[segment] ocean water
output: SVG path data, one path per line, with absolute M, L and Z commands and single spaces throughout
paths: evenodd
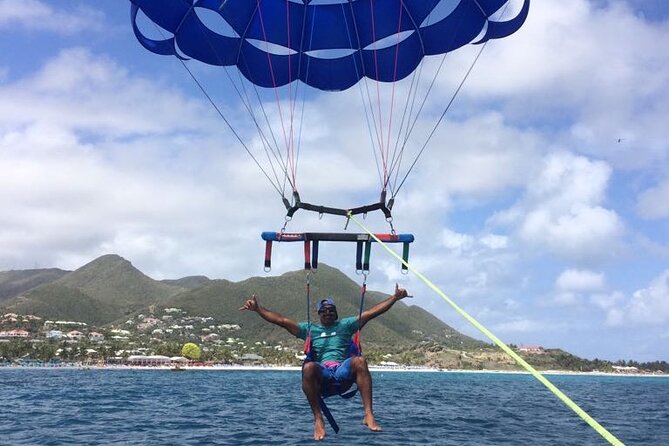
M 168 370 L 66 369 L 22 369 L 0 368 L 0 445 L 289 445 L 312 444 L 313 420 L 300 386 L 300 372 L 189 370 L 177 373 Z M 342 445 L 602 445 L 609 444 L 531 376 L 519 374 L 473 373 L 413 373 L 373 372 L 375 414 L 384 431 L 372 434 L 361 424 L 362 410 L 359 395 L 350 400 L 331 398 L 327 402 L 342 429 L 336 435 L 329 427 L 323 444 Z M 627 445 L 669 445 L 669 378 L 645 377 L 549 376 L 550 380 Z

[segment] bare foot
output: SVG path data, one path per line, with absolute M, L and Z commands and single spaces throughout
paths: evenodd
M 377 423 L 373 415 L 366 415 L 363 420 L 363 424 L 367 426 L 370 430 L 374 432 L 378 432 L 382 431 L 382 430 L 381 426 Z
M 324 439 L 325 437 L 325 430 L 324 421 L 321 419 L 315 421 L 314 434 L 314 440 L 316 441 L 320 441 Z

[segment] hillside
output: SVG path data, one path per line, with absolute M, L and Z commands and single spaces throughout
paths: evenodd
M 60 278 L 69 273 L 69 271 L 53 268 L 41 269 L 17 270 L 5 271 L 0 272 L 0 302 L 16 297 L 30 290 L 45 284 L 50 283 Z
M 137 269 L 127 260 L 117 255 L 104 255 L 57 280 L 54 284 L 81 291 L 95 299 L 112 305 L 132 309 L 139 308 L 167 298 L 183 291 L 182 287 L 162 283 L 147 276 Z
M 20 313 L 28 312 L 49 319 L 68 319 L 98 325 L 107 324 L 135 311 L 165 300 L 185 290 L 183 287 L 162 283 L 150 278 L 139 271 L 128 261 L 117 255 L 106 255 L 96 259 L 76 270 L 65 274 L 55 280 L 32 289 L 19 297 L 4 302 L 6 309 Z
M 160 315 L 165 308 L 176 307 L 193 316 L 207 316 L 222 324 L 237 324 L 242 328 L 235 332 L 235 337 L 251 341 L 294 341 L 293 337 L 283 330 L 266 322 L 253 313 L 239 311 L 239 306 L 253 294 L 257 294 L 260 304 L 296 320 L 306 320 L 305 272 L 301 271 L 290 272 L 277 277 L 254 277 L 238 282 L 223 280 L 211 280 L 203 276 L 192 276 L 174 280 L 157 281 L 145 275 L 125 259 L 116 255 L 104 255 L 72 272 L 64 272 L 60 277 L 4 302 L 5 309 L 22 314 L 33 314 L 47 319 L 72 320 L 98 326 L 124 323 L 128 318 L 141 313 Z M 449 348 L 470 349 L 484 347 L 488 345 L 459 333 L 423 309 L 412 305 L 411 298 L 397 303 L 393 309 L 367 325 L 364 330 L 363 339 L 366 346 L 383 345 L 386 351 L 401 351 L 420 344 L 435 343 Z M 321 264 L 317 272 L 311 275 L 311 293 L 310 318 L 316 322 L 315 302 L 320 298 L 334 297 L 341 317 L 357 314 L 361 295 L 359 285 L 337 269 Z M 364 307 L 368 308 L 389 295 L 369 290 Z M 18 272 L 13 272 L 14 277 L 19 277 Z
M 206 284 L 211 281 L 207 276 L 189 276 L 178 279 L 169 279 L 161 280 L 162 283 L 169 285 L 176 286 L 188 289 L 192 289 L 197 288 Z
M 34 328 L 34 320 L 64 320 L 88 323 L 89 330 L 98 329 L 105 333 L 119 327 L 130 330 L 130 344 L 172 355 L 178 354 L 184 339 L 207 343 L 211 355 L 219 354 L 226 361 L 234 360 L 227 346 L 245 352 L 252 352 L 258 343 L 266 349 L 279 342 L 299 350 L 301 343 L 284 330 L 266 322 L 255 313 L 238 310 L 244 301 L 255 293 L 260 304 L 298 321 L 309 317 L 316 322 L 315 304 L 320 298 L 331 297 L 336 301 L 340 317 L 357 314 L 360 298 L 360 285 L 338 270 L 323 264 L 310 277 L 311 301 L 307 311 L 305 271 L 296 271 L 273 277 L 254 277 L 238 282 L 215 280 L 202 276 L 188 276 L 180 279 L 157 281 L 145 275 L 126 260 L 116 255 L 105 255 L 72 272 L 55 269 L 0 272 L 0 292 L 2 296 L 14 296 L 2 302 L 0 311 L 37 316 L 42 319 L 7 316 L 8 328 L 21 328 L 22 320 L 38 339 L 45 333 Z M 393 359 L 404 364 L 421 364 L 439 368 L 516 370 L 518 366 L 507 355 L 488 344 L 463 335 L 413 303 L 412 299 L 404 299 L 364 328 L 362 336 L 364 353 L 373 361 L 383 361 L 387 353 L 393 354 Z M 518 352 L 539 369 L 589 370 L 613 370 L 611 362 L 585 360 L 558 349 L 540 349 L 538 353 Z M 387 297 L 386 293 L 367 291 L 365 303 L 366 309 Z M 666 370 L 665 362 L 648 365 L 647 370 Z M 275 354 L 275 361 L 295 360 L 290 352 L 288 357 Z M 32 351 L 32 343 L 18 340 L 18 344 Z M 215 339 L 204 339 L 215 334 Z
M 191 315 L 210 316 L 222 323 L 239 324 L 242 329 L 234 335 L 244 339 L 273 341 L 294 339 L 286 331 L 267 323 L 255 313 L 240 312 L 239 308 L 252 294 L 256 294 L 259 304 L 298 321 L 307 319 L 306 309 L 305 276 L 304 271 L 295 271 L 276 277 L 255 277 L 236 283 L 224 280 L 213 281 L 202 287 L 178 295 L 168 300 L 165 305 L 181 308 Z M 403 350 L 418 343 L 433 342 L 455 348 L 474 348 L 488 345 L 459 333 L 420 307 L 411 305 L 411 299 L 405 299 L 394 306 L 392 310 L 365 326 L 363 337 L 366 344 L 383 344 L 387 350 Z M 318 320 L 315 308 L 316 300 L 326 297 L 334 297 L 340 317 L 357 314 L 361 293 L 359 285 L 337 269 L 321 264 L 317 273 L 310 276 L 311 300 L 310 317 L 313 322 Z M 365 308 L 369 308 L 389 295 L 377 292 L 367 292 Z

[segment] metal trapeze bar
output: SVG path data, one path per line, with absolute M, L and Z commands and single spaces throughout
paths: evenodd
M 277 232 L 262 232 L 261 237 L 266 242 L 265 259 L 265 268 L 268 272 L 271 268 L 271 255 L 273 242 L 304 242 L 304 268 L 308 270 L 316 269 L 318 264 L 319 242 L 356 242 L 356 270 L 363 272 L 369 271 L 371 248 L 372 243 L 378 241 L 368 233 L 317 233 L 311 232 L 299 233 Z M 408 263 L 409 246 L 414 240 L 413 234 L 380 233 L 373 235 L 380 241 L 386 243 L 403 243 L 402 259 Z M 406 272 L 406 265 L 402 263 L 402 270 Z

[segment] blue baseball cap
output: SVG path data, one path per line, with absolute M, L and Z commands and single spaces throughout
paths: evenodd
M 332 306 L 336 308 L 335 301 L 331 298 L 325 298 L 327 299 L 322 299 L 317 305 L 317 312 L 320 313 L 323 309 L 323 307 L 328 306 Z

